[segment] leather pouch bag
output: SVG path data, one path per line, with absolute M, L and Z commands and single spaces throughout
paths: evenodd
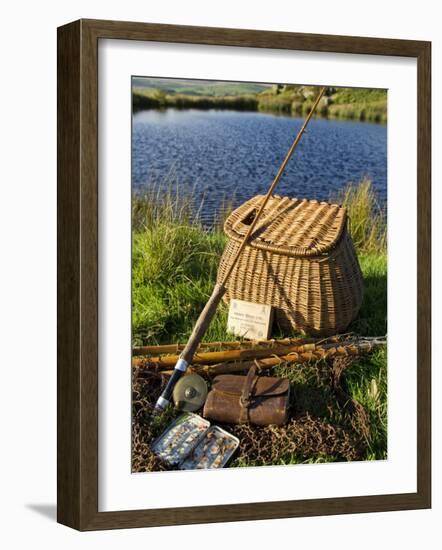
M 267 425 L 271 424 L 280 425 L 284 424 L 288 419 L 289 391 L 290 385 L 287 379 L 272 377 L 260 377 L 256 375 L 256 367 L 252 366 L 246 376 L 232 375 L 217 375 L 212 382 L 212 388 L 207 397 L 204 408 L 203 416 L 217 421 L 228 423 L 250 423 L 258 425 Z

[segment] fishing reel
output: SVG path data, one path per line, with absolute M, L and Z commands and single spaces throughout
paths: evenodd
M 175 385 L 173 392 L 173 400 L 176 407 L 181 410 L 187 412 L 194 412 L 200 409 L 204 405 L 208 392 L 208 387 L 206 382 L 199 374 L 189 374 L 181 377 Z

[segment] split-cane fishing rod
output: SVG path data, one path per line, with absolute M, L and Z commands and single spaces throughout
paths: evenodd
M 186 371 L 188 366 L 191 362 L 198 346 L 207 329 L 226 290 L 225 285 L 230 276 L 260 217 L 283 173 L 285 168 L 300 140 L 318 104 L 326 89 L 324 86 L 320 92 L 288 152 L 268 190 L 242 242 L 221 281 L 215 285 L 213 292 L 201 313 L 197 321 L 190 337 L 175 366 L 172 374 L 164 390 L 156 403 L 154 410 L 154 414 L 160 412 L 169 405 L 171 400 L 173 389 L 176 383 Z

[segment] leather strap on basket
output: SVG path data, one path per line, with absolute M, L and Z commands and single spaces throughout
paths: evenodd
M 256 375 L 256 367 L 254 364 L 249 370 L 244 382 L 242 390 L 239 401 L 240 405 L 240 412 L 239 423 L 245 423 L 249 422 L 249 407 L 251 403 L 251 397 L 258 378 Z

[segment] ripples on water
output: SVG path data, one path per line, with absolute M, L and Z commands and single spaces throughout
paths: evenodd
M 304 119 L 253 112 L 178 110 L 169 109 L 165 111 L 138 111 L 133 117 L 132 162 L 132 183 L 134 191 L 148 191 L 152 186 L 167 185 L 169 179 L 178 182 L 185 192 L 192 192 L 197 206 L 204 198 L 203 219 L 212 219 L 227 201 L 237 206 L 254 195 L 266 192 Z M 312 119 L 277 187 L 277 193 L 283 195 L 328 200 L 350 181 L 358 182 L 367 175 L 372 181 L 382 207 L 386 207 L 387 191 L 387 127 L 379 124 L 317 119 Z

